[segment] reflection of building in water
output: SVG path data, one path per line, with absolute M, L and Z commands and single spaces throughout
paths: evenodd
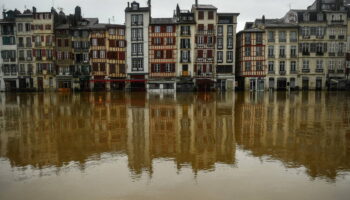
M 237 142 L 243 149 L 251 151 L 252 155 L 260 157 L 263 156 L 270 156 L 275 159 L 281 160 L 286 166 L 290 167 L 305 166 L 308 174 L 312 177 L 326 177 L 332 179 L 336 177 L 341 170 L 350 170 L 350 153 L 345 149 L 349 149 L 349 139 L 346 139 L 346 131 L 350 130 L 349 113 L 350 102 L 345 94 L 311 93 L 282 93 L 259 96 L 248 94 L 247 93 L 239 98 L 236 103 L 235 133 Z
M 184 166 L 191 166 L 195 172 L 214 168 L 217 162 L 233 164 L 235 157 L 235 147 L 233 135 L 233 116 L 232 95 L 216 96 L 215 94 L 205 95 L 181 94 L 176 95 L 172 94 L 162 96 L 140 93 L 100 93 L 82 94 L 23 94 L 19 95 L 11 94 L 1 95 L 0 122 L 0 156 L 8 158 L 13 167 L 22 167 L 30 165 L 38 169 L 52 166 L 59 168 L 71 162 L 77 162 L 82 169 L 88 160 L 101 160 L 101 154 L 113 152 L 128 155 L 128 167 L 134 174 L 139 175 L 145 171 L 152 174 L 152 163 L 154 159 L 173 159 L 179 169 Z

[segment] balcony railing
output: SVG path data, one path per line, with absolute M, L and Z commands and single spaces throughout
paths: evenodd
M 302 73 L 310 73 L 310 69 L 302 69 Z
M 345 38 L 345 36 L 343 35 L 339 35 L 338 38 L 340 40 L 344 40 Z
M 302 52 L 302 55 L 305 56 L 310 56 L 310 52 Z
M 278 73 L 282 76 L 286 75 L 286 71 L 281 71 Z
M 211 30 L 203 30 L 197 29 L 197 34 L 206 35 L 215 35 L 215 29 Z
M 335 73 L 335 70 L 328 70 L 328 73 L 332 74 Z
M 338 75 L 339 74 L 343 74 L 344 72 L 344 70 L 340 69 L 341 70 L 337 70 Z
M 324 54 L 324 52 L 316 52 L 316 56 L 323 56 Z
M 275 71 L 268 71 L 268 74 L 275 74 Z
M 324 71 L 324 69 L 316 69 L 315 72 L 318 73 L 323 73 Z
M 290 74 L 297 74 L 298 72 L 296 70 L 292 70 L 291 69 Z
M 335 38 L 336 40 L 336 36 L 334 35 L 330 35 L 329 38 L 330 39 L 334 40 Z
M 24 61 L 26 59 L 23 57 L 19 57 L 19 61 Z

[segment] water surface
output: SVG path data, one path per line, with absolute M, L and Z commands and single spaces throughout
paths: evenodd
M 225 199 L 349 199 L 350 192 L 350 93 L 306 92 L 305 93 L 212 93 L 184 94 L 106 93 L 56 94 L 0 94 L 0 200 L 15 199 L 72 199 L 97 200 L 189 199 L 194 200 Z

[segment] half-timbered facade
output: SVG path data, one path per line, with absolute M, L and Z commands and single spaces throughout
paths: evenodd
M 149 67 L 150 67 L 149 71 L 148 90 L 151 91 L 175 91 L 176 87 L 176 66 L 177 62 L 176 39 L 176 32 L 177 26 L 174 18 L 152 18 L 149 29 Z
M 265 35 L 263 29 L 248 27 L 253 24 L 247 23 L 245 30 L 238 33 L 237 38 L 237 71 L 236 73 L 239 77 L 238 83 L 240 89 L 257 90 L 264 90 L 264 86 L 265 82 L 266 72 L 265 45 L 265 41 L 264 39 Z
M 32 40 L 33 44 L 33 52 L 35 72 L 34 82 L 34 86 L 38 91 L 47 90 L 54 90 L 56 87 L 55 74 L 56 76 L 55 63 L 55 54 L 54 50 L 55 46 L 54 37 L 54 22 L 55 12 L 52 8 L 51 12 L 36 12 L 36 8 L 33 11 L 33 24 L 32 28 L 33 32 L 33 36 Z
M 217 14 L 217 8 L 211 5 L 206 5 L 198 4 L 198 0 L 192 7 L 192 11 L 194 14 L 197 26 L 195 36 L 195 51 L 194 70 L 195 86 L 197 90 L 209 90 L 213 89 L 215 80 L 215 50 L 216 36 Z

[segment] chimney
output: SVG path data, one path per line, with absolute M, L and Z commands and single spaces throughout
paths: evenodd
M 34 15 L 36 12 L 36 7 L 32 7 L 32 11 Z
M 130 8 L 130 2 L 127 2 L 127 7 Z
M 195 0 L 195 6 L 198 7 L 198 0 Z
M 264 14 L 262 17 L 262 23 L 265 24 L 266 23 L 265 16 Z

